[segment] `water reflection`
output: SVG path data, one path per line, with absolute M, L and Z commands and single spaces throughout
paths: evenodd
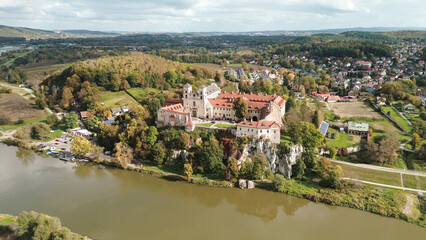
M 18 148 L 16 152 L 16 157 L 21 160 L 22 164 L 26 166 L 27 166 L 33 163 L 36 157 L 36 155 L 33 151 L 21 148 Z
M 172 194 L 181 198 L 188 199 L 195 199 L 205 207 L 214 208 L 226 201 L 228 203 L 234 206 L 237 212 L 260 218 L 264 222 L 269 222 L 276 218 L 279 212 L 280 207 L 286 215 L 293 216 L 299 209 L 308 205 L 309 201 L 293 197 L 280 193 L 276 193 L 258 189 L 247 190 L 215 188 L 211 187 L 200 186 L 183 182 L 172 182 L 147 175 L 141 173 L 109 168 L 105 169 L 100 169 L 95 166 L 88 164 L 79 163 L 73 168 L 76 175 L 82 178 L 87 178 L 92 174 L 97 177 L 102 173 L 108 173 L 115 177 L 119 183 L 119 190 L 122 195 L 128 194 L 137 190 L 143 190 L 152 193 L 159 193 Z

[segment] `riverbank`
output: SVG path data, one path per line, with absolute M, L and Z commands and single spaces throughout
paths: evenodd
M 308 179 L 304 181 L 289 179 L 285 179 L 282 188 L 276 189 L 271 181 L 267 180 L 263 182 L 259 181 L 255 183 L 256 187 L 266 190 L 282 192 L 288 195 L 323 203 L 330 205 L 348 207 L 378 214 L 384 216 L 405 220 L 416 224 L 425 227 L 424 201 L 420 201 L 413 195 L 405 192 L 383 188 L 362 185 L 343 181 L 343 188 L 337 190 L 325 188 L 321 186 L 313 180 Z M 130 164 L 125 168 L 113 162 L 107 161 L 94 161 L 95 164 L 99 164 L 113 168 L 117 168 L 144 173 L 165 179 L 171 181 L 181 181 L 188 182 L 188 180 L 185 176 L 175 173 L 164 171 L 157 167 L 132 164 Z M 189 182 L 194 184 L 226 188 L 231 188 L 235 186 L 233 183 L 227 181 L 215 180 L 204 178 L 190 178 Z M 13 141 L 8 143 L 13 145 Z M 31 146 L 25 146 L 31 148 Z
M 61 226 L 61 222 L 58 218 L 49 216 L 45 214 L 35 212 L 23 212 L 18 216 L 13 216 L 8 214 L 4 214 L 0 213 L 0 239 L 8 240 L 29 239 L 61 239 L 84 240 L 91 240 L 87 236 L 83 236 L 79 234 L 71 232 L 68 228 Z

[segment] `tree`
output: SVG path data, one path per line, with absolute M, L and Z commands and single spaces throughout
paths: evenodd
M 50 133 L 50 128 L 47 124 L 43 123 L 39 123 L 31 126 L 31 137 L 35 139 L 46 139 L 49 137 Z
M 255 179 L 261 179 L 265 172 L 267 165 L 267 161 L 265 156 L 263 155 L 254 155 L 252 159 L 253 163 L 252 178 Z
M 188 150 L 189 146 L 191 143 L 191 139 L 189 134 L 187 133 L 182 133 L 179 138 L 179 140 L 178 144 L 179 148 L 184 150 Z
M 332 165 L 330 160 L 327 159 L 323 157 L 319 159 L 318 164 L 315 170 L 317 174 L 317 175 L 321 180 L 320 179 L 320 184 L 326 187 L 333 188 L 340 188 L 341 183 L 340 180 L 342 174 L 342 170 L 340 166 L 336 165 Z
M 319 127 L 323 121 L 324 115 L 322 111 L 318 109 L 314 112 L 314 114 L 312 118 L 312 122 L 318 129 Z
M 165 73 L 164 72 L 164 77 L 166 81 L 167 82 L 171 85 L 173 86 L 177 81 L 178 80 L 178 76 L 176 72 L 174 70 L 170 70 Z
M 333 158 L 336 156 L 337 152 L 336 148 L 332 147 L 329 149 L 330 155 L 330 157 Z
M 412 142 L 413 150 L 417 148 L 419 145 L 420 147 L 421 142 L 421 138 L 420 137 L 417 133 L 413 133 L 412 136 Z
M 297 107 L 296 106 L 296 103 L 293 97 L 290 96 L 287 100 L 286 105 L 286 110 L 287 112 L 293 108 Z
M 320 130 L 316 128 L 313 124 L 306 122 L 301 122 L 297 123 L 295 122 L 291 122 L 288 126 L 288 127 L 287 131 L 293 142 L 297 144 L 301 144 L 304 148 L 314 149 L 320 146 L 323 139 L 323 135 Z
M 64 116 L 62 119 L 62 123 L 63 123 L 65 128 L 68 129 L 72 129 L 78 127 L 78 117 L 76 113 L 74 112 L 70 112 L 69 114 Z
M 157 140 L 158 132 L 156 127 L 155 126 L 151 126 L 148 131 L 146 139 L 146 141 L 149 145 L 153 146 Z
M 188 182 L 190 181 L 190 177 L 192 176 L 193 172 L 192 167 L 190 163 L 186 163 L 185 165 L 184 163 L 184 173 L 187 178 Z
M 159 99 L 157 98 L 153 98 L 149 99 L 148 107 L 147 105 L 149 111 L 152 117 L 153 115 L 154 119 L 156 115 L 157 117 L 157 113 L 158 111 L 161 107 L 161 103 Z
M 47 104 L 45 100 L 43 99 L 45 98 L 40 97 L 36 97 L 35 101 L 35 105 L 36 104 L 38 108 L 43 109 L 47 107 Z
M 194 155 L 194 159 L 198 165 L 202 168 L 202 172 L 211 173 L 216 173 L 222 169 L 223 151 L 223 147 L 219 143 L 213 135 L 207 140 L 202 142 L 201 146 L 196 149 Z
M 126 144 L 122 142 L 119 142 L 115 144 L 115 149 L 114 147 L 115 153 L 115 158 L 113 158 L 113 161 L 119 163 L 123 168 L 127 168 L 127 167 L 131 162 L 133 159 L 133 150 Z
M 231 158 L 233 157 L 229 158 L 228 157 L 227 170 L 230 174 L 231 179 L 238 179 L 239 174 L 238 161 L 236 158 Z
M 293 167 L 292 172 L 292 176 L 296 177 L 294 178 L 299 178 L 299 179 L 303 177 L 305 173 L 306 166 L 303 160 L 304 159 L 298 159 Z
M 162 142 L 158 142 L 154 144 L 152 149 L 151 150 L 151 158 L 154 162 L 157 165 L 162 165 L 166 157 L 166 149 L 163 144 Z
M 248 104 L 246 100 L 242 97 L 238 97 L 240 98 L 235 99 L 233 103 L 233 110 L 235 111 L 237 118 L 241 119 L 246 117 L 248 114 Z
M 83 158 L 88 153 L 92 150 L 92 146 L 90 141 L 87 139 L 83 137 L 76 137 L 71 143 L 72 148 L 71 149 L 72 154 L 79 158 Z
M 248 66 L 247 62 L 242 62 L 242 68 L 246 71 L 248 71 Z
M 50 126 L 54 126 L 58 123 L 58 119 L 56 115 L 55 114 L 51 114 L 47 116 L 47 121 Z
M 62 92 L 62 98 L 60 102 L 62 108 L 67 109 L 70 107 L 71 102 L 74 97 L 72 88 L 68 87 L 65 87 Z
M 285 184 L 286 180 L 284 176 L 279 174 L 276 174 L 273 179 L 272 184 L 274 191 L 283 192 L 285 191 Z

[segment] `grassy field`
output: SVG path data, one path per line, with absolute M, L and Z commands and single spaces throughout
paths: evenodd
M 213 123 L 199 123 L 197 124 L 195 125 L 197 126 L 210 127 L 215 124 Z
M 153 95 L 161 92 L 157 89 L 151 88 L 133 88 L 126 91 L 133 96 L 136 100 L 137 99 L 140 103 L 142 99 L 150 95 Z
M 112 108 L 124 106 L 129 106 L 129 107 L 137 103 L 134 99 L 125 92 L 123 91 L 119 91 L 121 92 L 104 92 L 103 91 L 101 100 L 105 105 L 106 106 Z
M 408 132 L 411 132 L 412 127 L 408 124 L 408 122 L 403 119 L 392 107 L 388 106 L 381 106 L 382 110 L 386 113 L 390 112 L 390 116 L 401 126 Z
M 223 124 L 216 124 L 213 126 L 220 128 L 235 128 L 236 126 L 235 125 Z
M 345 134 L 341 133 L 337 133 L 337 135 L 336 139 L 333 139 L 327 138 L 327 142 L 326 146 L 329 147 L 340 148 L 344 148 L 357 146 L 360 142 L 361 138 L 360 136 Z
M 334 113 L 342 118 L 358 118 L 356 117 L 365 118 L 382 119 L 383 117 L 378 113 L 373 110 L 367 103 L 363 102 L 337 102 L 333 103 L 328 103 L 331 109 Z
M 379 183 L 397 186 L 401 186 L 401 177 L 399 173 L 386 172 L 369 169 L 359 168 L 360 167 L 351 166 L 343 164 L 337 164 L 342 167 L 343 173 L 343 177 L 347 177 L 357 179 Z M 426 190 L 426 179 L 421 177 L 417 177 L 409 175 L 403 175 L 404 187 L 412 188 L 416 188 L 419 186 L 422 190 Z
M 5 214 L 1 214 L 0 212 L 0 225 L 17 225 L 17 217 L 11 215 Z
M 10 121 L 16 121 L 20 119 L 27 120 L 46 116 L 47 115 L 43 110 L 36 108 L 34 104 L 30 101 L 26 99 L 22 96 L 18 94 L 0 94 L 0 112 L 6 114 L 10 119 Z

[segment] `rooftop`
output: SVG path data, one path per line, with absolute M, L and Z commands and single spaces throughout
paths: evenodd
M 358 122 L 349 121 L 348 124 L 348 130 L 359 131 L 369 131 L 369 125 L 368 123 L 364 123 Z

